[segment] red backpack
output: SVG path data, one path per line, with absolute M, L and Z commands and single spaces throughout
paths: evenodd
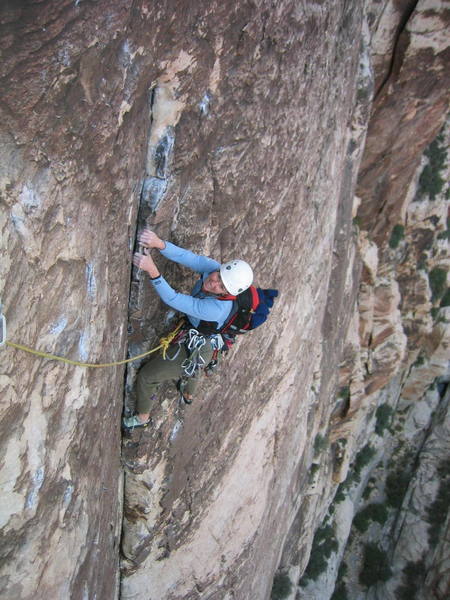
M 259 326 L 266 320 L 273 303 L 274 298 L 278 295 L 278 291 L 269 289 L 267 290 L 251 286 L 246 290 L 236 296 L 222 296 L 217 299 L 224 300 L 233 300 L 233 306 L 228 318 L 219 330 L 215 326 L 214 322 L 201 321 L 196 328 L 199 332 L 207 335 L 211 335 L 215 333 L 223 334 L 227 334 L 231 337 L 237 334 L 243 334 Z

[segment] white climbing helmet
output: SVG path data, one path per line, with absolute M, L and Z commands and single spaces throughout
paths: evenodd
M 233 260 L 221 265 L 220 270 L 220 275 L 224 286 L 231 295 L 236 295 L 244 291 L 249 288 L 253 281 L 253 271 L 249 264 L 242 260 Z

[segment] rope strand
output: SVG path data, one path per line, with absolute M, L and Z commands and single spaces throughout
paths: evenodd
M 182 322 L 180 322 L 174 330 L 166 336 L 160 339 L 160 344 L 156 347 L 148 351 L 128 359 L 106 363 L 90 363 L 72 360 L 67 358 L 44 352 L 33 349 L 24 345 L 8 341 L 4 344 L 14 348 L 38 356 L 52 360 L 56 360 L 71 365 L 89 368 L 100 368 L 117 366 L 129 363 L 151 354 L 161 349 L 163 350 L 163 356 L 165 360 L 167 350 L 171 342 L 182 327 Z

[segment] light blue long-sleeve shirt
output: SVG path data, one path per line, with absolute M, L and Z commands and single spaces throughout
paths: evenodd
M 187 315 L 189 320 L 194 327 L 198 326 L 201 320 L 217 323 L 217 330 L 225 323 L 231 311 L 233 304 L 232 300 L 218 300 L 216 296 L 205 293 L 201 290 L 204 279 L 211 273 L 220 269 L 220 263 L 208 257 L 202 256 L 176 246 L 170 242 L 166 242 L 166 248 L 160 252 L 166 258 L 189 268 L 201 274 L 201 279 L 197 281 L 190 295 L 180 293 L 175 291 L 162 276 L 150 280 L 162 300 L 170 307 Z

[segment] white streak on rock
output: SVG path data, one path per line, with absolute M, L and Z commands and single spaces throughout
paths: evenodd
M 123 53 L 129 57 L 130 57 L 131 53 L 131 50 L 129 40 L 125 40 L 122 46 L 122 49 Z
M 78 345 L 80 359 L 85 362 L 88 358 L 88 341 L 89 337 L 87 333 L 83 332 L 80 337 L 80 339 Z
M 209 113 L 209 109 L 210 103 L 211 98 L 207 91 L 205 92 L 199 104 L 199 109 L 201 114 L 205 116 Z
M 87 290 L 89 298 L 93 300 L 95 298 L 97 289 L 95 276 L 94 271 L 94 266 L 89 262 L 86 266 L 86 270 Z
M 220 83 L 221 79 L 221 74 L 220 55 L 222 54 L 223 42 L 223 37 L 216 40 L 214 51 L 215 49 L 216 57 L 209 79 L 208 87 L 214 95 L 216 93 Z
M 68 49 L 67 48 L 63 48 L 57 52 L 57 57 L 60 63 L 62 63 L 65 67 L 69 67 L 71 65 L 71 61 Z
M 63 504 L 66 508 L 70 503 L 72 498 L 74 487 L 72 484 L 68 484 L 63 496 Z
M 23 237 L 24 237 L 29 233 L 25 225 L 23 211 L 21 210 L 14 210 L 15 206 L 11 213 L 11 220 L 17 232 Z
M 118 124 L 119 128 L 122 125 L 123 121 L 124 115 L 131 110 L 131 104 L 124 100 L 121 104 L 119 112 L 118 120 Z
M 51 325 L 50 329 L 50 333 L 53 335 L 58 335 L 64 330 L 67 325 L 68 321 L 66 317 L 60 317 L 56 322 Z
M 23 439 L 26 440 L 27 448 L 27 458 L 25 463 L 30 473 L 33 473 L 31 482 L 25 502 L 25 508 L 33 512 L 37 509 L 39 491 L 43 483 L 45 472 L 47 445 L 46 447 L 47 423 L 46 417 L 42 410 L 42 401 L 40 389 L 36 389 L 33 394 L 29 397 L 29 411 L 23 427 Z
M 138 47 L 134 52 L 130 42 L 127 38 L 123 43 L 121 49 L 123 66 L 127 69 L 132 62 L 133 62 L 137 54 L 141 55 L 145 52 L 143 47 Z
M 21 511 L 23 499 L 20 493 L 15 491 L 16 482 L 21 473 L 20 455 L 23 450 L 19 441 L 15 439 L 11 438 L 4 455 L 2 459 L 3 464 L 1 473 L 2 477 L 0 484 L 1 493 L 0 512 L 0 528 L 3 528 L 8 522 L 11 516 Z
M 83 593 L 82 600 L 89 600 L 90 596 L 89 595 L 89 590 L 86 582 L 85 581 L 83 588 Z
M 32 232 L 29 229 L 25 223 L 26 221 L 26 217 L 22 206 L 19 201 L 12 207 L 11 214 L 11 220 L 14 227 L 21 239 L 25 252 L 34 258 L 39 255 L 39 249 Z
M 173 442 L 177 437 L 179 433 L 182 428 L 183 424 L 181 420 L 177 420 L 174 426 L 170 435 L 170 441 Z
M 36 191 L 32 189 L 32 187 L 26 184 L 23 187 L 19 197 L 20 202 L 24 208 L 28 210 L 38 208 L 41 204 L 41 200 Z
M 169 325 L 175 316 L 176 314 L 177 313 L 173 310 L 169 310 L 166 314 L 164 320 L 165 325 Z
M 38 500 L 39 491 L 43 483 L 44 479 L 45 472 L 43 467 L 41 465 L 35 472 L 32 479 L 32 484 L 30 492 L 28 494 L 25 504 L 25 508 L 30 509 L 36 508 Z

